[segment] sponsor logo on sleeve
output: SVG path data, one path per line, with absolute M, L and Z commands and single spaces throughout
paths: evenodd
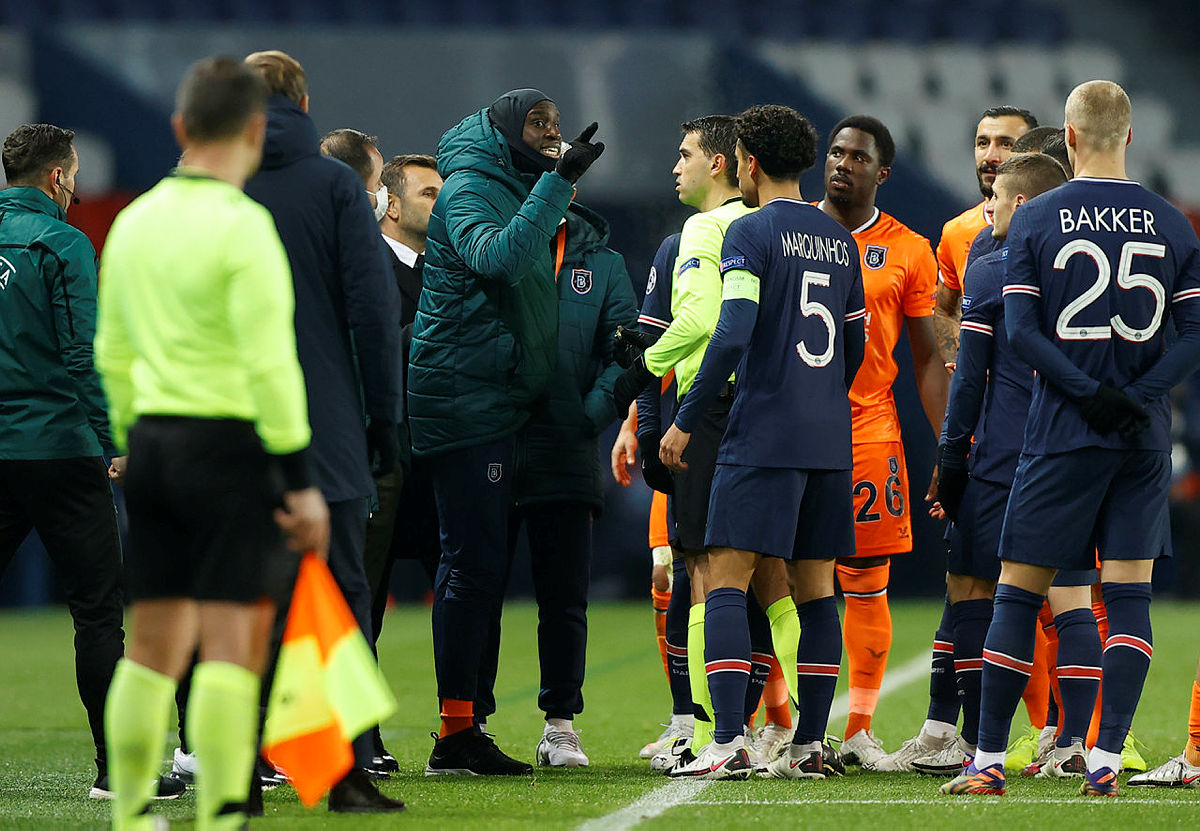
M 573 269 L 571 279 L 571 286 L 577 294 L 584 295 L 588 293 L 592 289 L 593 283 L 593 275 L 592 271 L 583 269 Z
M 887 247 L 878 245 L 868 244 L 865 249 L 863 259 L 866 267 L 873 270 L 877 270 L 883 267 L 886 263 L 887 251 Z
M 696 256 L 687 260 L 680 265 L 676 275 L 680 275 L 684 272 L 692 268 L 698 268 L 700 265 L 700 261 Z
M 962 310 L 965 311 L 969 309 L 971 305 L 972 301 L 972 297 L 965 295 L 962 298 Z
M 745 256 L 739 255 L 727 258 L 721 260 L 720 265 L 720 272 L 723 274 L 728 271 L 734 269 L 745 269 Z

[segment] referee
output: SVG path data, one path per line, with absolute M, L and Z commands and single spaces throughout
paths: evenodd
M 232 58 L 211 58 L 194 65 L 179 89 L 172 125 L 184 153 L 182 166 L 123 211 L 113 226 L 103 253 L 96 359 L 108 397 L 115 444 L 131 454 L 125 480 L 130 529 L 125 578 L 132 606 L 129 649 L 115 673 L 105 712 L 116 829 L 152 827 L 154 817 L 144 812 L 163 745 L 176 684 L 199 645 L 200 661 L 194 671 L 186 729 L 197 758 L 197 828 L 241 828 L 256 749 L 259 688 L 277 594 L 286 571 L 286 544 L 296 551 L 327 550 L 329 523 L 325 501 L 309 479 L 305 454 L 310 440 L 303 378 L 296 354 L 292 284 L 287 259 L 269 213 L 242 193 L 243 184 L 260 164 L 266 124 L 266 87 L 254 73 Z

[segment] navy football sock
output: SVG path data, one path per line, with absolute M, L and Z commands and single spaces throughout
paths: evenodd
M 745 592 L 735 588 L 719 588 L 708 592 L 704 611 L 705 669 L 713 709 L 714 725 L 714 742 L 724 744 L 743 734 L 743 717 L 746 689 L 750 672 L 750 639 L 746 613 L 747 600 Z
M 687 652 L 688 615 L 691 604 L 691 587 L 685 559 L 680 556 L 673 561 L 673 586 L 666 617 L 666 633 L 670 687 L 674 715 L 693 715 L 693 706 L 690 685 Z
M 1058 645 L 1056 673 L 1062 700 L 1062 730 L 1056 743 L 1060 747 L 1067 747 L 1076 741 L 1082 742 L 1087 735 L 1101 678 L 1101 646 L 1094 616 L 1089 608 L 1068 610 L 1056 616 L 1054 622 L 1058 635 Z
M 1153 652 L 1150 615 L 1151 583 L 1103 583 L 1102 590 L 1108 613 L 1109 635 L 1103 651 L 1103 686 L 1100 728 L 1095 747 L 1111 753 L 1120 753 L 1137 706 Z
M 956 681 L 954 639 L 951 607 L 947 598 L 943 610 L 943 614 L 935 635 L 930 678 L 930 700 L 926 719 L 953 725 L 958 721 L 960 705 Z
M 773 646 L 769 620 L 752 592 L 747 599 L 747 612 L 751 649 L 751 672 L 747 686 L 743 713 L 744 717 L 744 724 L 748 725 L 758 709 L 771 668 L 771 660 L 773 656 Z
M 969 744 L 974 747 L 978 742 L 983 655 L 984 644 L 992 618 L 993 604 L 991 599 L 984 598 L 962 601 L 951 606 L 954 638 L 954 664 L 957 692 L 961 696 L 962 724 L 961 736 Z
M 1044 596 L 1001 583 L 995 591 L 992 621 L 984 644 L 978 748 L 981 752 L 1003 753 L 1007 746 L 1011 721 L 1032 671 L 1037 617 L 1044 601 Z
M 841 628 L 835 597 L 829 596 L 797 605 L 797 610 L 801 626 L 801 634 L 797 656 L 799 715 L 793 743 L 799 745 L 824 740 L 830 709 L 834 696 L 842 654 L 842 641 Z

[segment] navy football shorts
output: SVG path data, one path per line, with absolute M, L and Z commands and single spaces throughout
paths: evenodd
M 1168 493 L 1171 467 L 1168 453 L 1143 450 L 1119 450 L 1089 447 L 1051 455 L 1021 455 L 1001 536 L 1001 559 L 1060 569 L 1094 569 L 1096 556 L 1087 541 L 1093 539 L 1101 559 L 1138 560 L 1169 556 Z
M 949 545 L 947 571 L 952 574 L 963 575 L 994 582 L 999 578 L 1001 564 L 999 552 L 1002 527 L 1011 490 L 1003 484 L 971 478 L 966 488 L 959 514 L 959 522 L 950 526 L 947 536 Z M 1081 586 L 1094 584 L 1099 578 L 1094 564 L 1091 568 L 1075 570 L 1060 570 L 1052 583 L 1056 586 Z M 1084 545 L 1088 555 L 1094 558 L 1095 547 L 1089 539 Z
M 718 464 L 712 484 L 705 545 L 738 549 L 784 559 L 829 559 L 848 556 L 854 554 L 854 538 L 851 470 L 810 470 Z

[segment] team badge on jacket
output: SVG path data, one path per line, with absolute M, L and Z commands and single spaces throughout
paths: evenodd
M 489 482 L 496 483 L 500 481 L 502 477 L 502 463 L 488 463 L 487 474 Z
M 6 289 L 11 277 L 15 271 L 15 267 L 6 259 L 0 256 L 0 290 Z
M 592 271 L 583 269 L 575 269 L 572 271 L 571 284 L 572 288 L 580 295 L 587 294 L 591 289 L 593 284 Z
M 864 263 L 866 267 L 873 270 L 877 270 L 883 267 L 886 263 L 887 247 L 878 245 L 867 244 L 864 254 Z

